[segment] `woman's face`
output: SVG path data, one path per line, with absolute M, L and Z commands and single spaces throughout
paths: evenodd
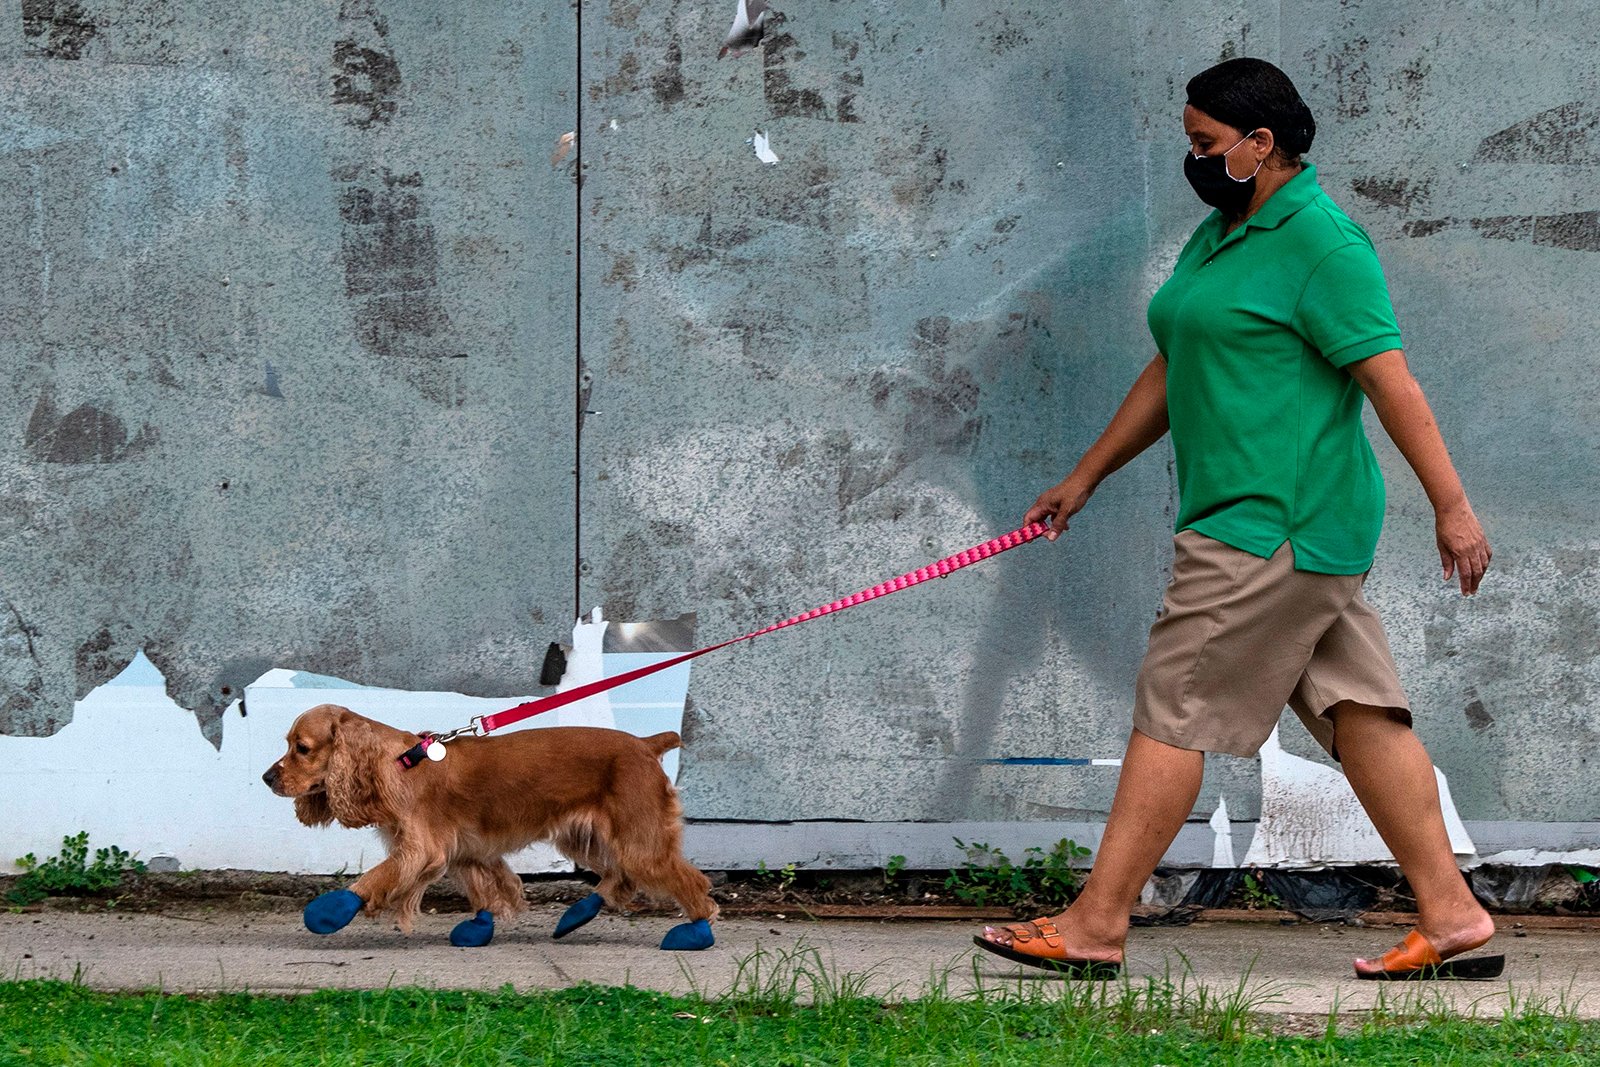
M 1272 150 L 1273 140 L 1271 132 L 1263 128 L 1255 131 L 1243 131 L 1219 121 L 1190 105 L 1185 105 L 1183 112 L 1184 128 L 1190 144 L 1190 152 L 1202 156 L 1208 156 L 1228 153 L 1227 165 L 1231 176 L 1249 175 Z

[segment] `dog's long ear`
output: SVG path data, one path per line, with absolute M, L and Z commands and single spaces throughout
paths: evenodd
M 325 777 L 325 792 L 330 812 L 343 826 L 354 828 L 393 822 L 396 809 L 392 802 L 396 784 L 391 778 L 395 772 L 394 754 L 386 752 L 370 720 L 347 710 L 338 720 L 334 728 L 333 747 Z
M 297 819 L 307 826 L 320 827 L 332 822 L 334 817 L 329 803 L 327 793 L 323 791 L 306 794 L 294 798 L 294 808 Z

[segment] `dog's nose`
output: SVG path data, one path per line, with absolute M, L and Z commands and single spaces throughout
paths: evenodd
M 276 788 L 278 776 L 278 766 L 274 763 L 262 776 L 263 782 L 270 788 Z

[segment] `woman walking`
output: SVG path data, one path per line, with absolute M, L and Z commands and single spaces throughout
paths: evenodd
M 1420 388 L 1408 370 L 1383 275 L 1370 239 L 1318 186 L 1314 167 L 1299 159 L 1312 143 L 1315 122 L 1289 78 L 1271 63 L 1244 57 L 1215 66 L 1189 81 L 1183 119 L 1191 147 L 1182 164 L 1197 195 L 1215 209 L 1197 228 L 1147 312 L 1157 350 L 1103 433 L 1065 480 L 1041 494 L 1024 521 L 1050 520 L 1054 541 L 1102 480 L 1171 431 L 1180 497 L 1172 577 L 1137 680 L 1132 733 L 1095 865 L 1081 894 L 1063 914 L 985 930 L 977 944 L 1009 959 L 1088 976 L 1113 974 L 1121 962 L 1131 906 L 1198 799 L 1205 752 L 1254 756 L 1288 704 L 1345 774 L 1412 887 L 1420 920 L 1401 946 L 1354 967 L 1361 978 L 1498 975 L 1503 958 L 1452 959 L 1489 941 L 1495 927 L 1457 869 L 1442 815 L 1432 762 L 1416 735 L 1380 620 L 1360 592 L 1378 540 L 1385 505 L 1381 474 L 1360 420 L 1365 397 L 1414 471 L 1433 506 L 1444 578 L 1457 577 L 1463 595 L 1474 594 L 1492 555 Z

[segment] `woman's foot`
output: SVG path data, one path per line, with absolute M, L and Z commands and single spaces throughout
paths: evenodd
M 984 927 L 983 940 L 1002 946 L 1024 948 L 1029 945 L 1048 947 L 1050 955 L 1073 960 L 1085 960 L 1122 963 L 1123 957 L 1122 939 L 1112 940 L 1093 937 L 1069 920 L 1070 912 L 1026 922 Z
M 1421 923 L 1414 929 L 1427 941 L 1442 960 L 1448 960 L 1457 955 L 1480 947 L 1489 941 L 1495 932 L 1494 920 L 1484 909 L 1478 908 L 1475 913 L 1463 913 L 1459 922 L 1433 924 Z M 1381 974 L 1385 969 L 1382 957 L 1375 959 L 1356 958 L 1354 966 L 1357 974 Z

